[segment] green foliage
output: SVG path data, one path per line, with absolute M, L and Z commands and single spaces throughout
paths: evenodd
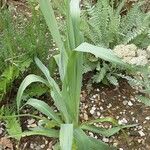
M 122 0 L 120 3 L 119 1 L 117 6 L 112 5 L 109 0 L 98 0 L 96 4 L 93 6 L 89 4 L 87 6 L 87 12 L 85 16 L 84 14 L 84 18 L 86 15 L 87 21 L 83 22 L 83 24 L 85 27 L 85 35 L 87 39 L 88 40 L 92 43 L 109 48 L 115 48 L 113 47 L 119 44 L 123 44 L 134 43 L 139 46 L 148 46 L 150 41 L 149 33 L 150 29 L 150 13 L 148 12 L 149 13 L 142 12 L 141 7 L 143 3 L 140 2 L 133 5 L 130 10 L 127 11 L 126 14 L 122 14 L 122 11 L 124 7 L 125 1 L 126 0 Z
M 8 106 L 10 107 L 1 107 L 0 118 L 1 119 L 2 117 L 2 122 L 3 121 L 7 124 L 5 124 L 7 132 L 10 137 L 14 137 L 16 140 L 20 140 L 21 136 L 20 136 L 22 132 L 22 130 L 20 124 L 20 123 L 17 117 L 15 117 L 14 114 L 15 116 L 14 109 L 15 108 Z M 12 116 L 9 118 L 10 117 L 8 117 L 5 118 L 5 115 L 6 116 Z M 3 118 L 4 117 L 5 119 L 4 120 Z M 14 116 L 13 118 L 12 115 L 13 116 Z
M 118 76 L 120 76 L 122 78 L 126 79 L 131 86 L 135 88 L 139 91 L 139 94 L 136 96 L 138 100 L 148 106 L 150 106 L 150 68 L 148 63 L 147 65 L 142 67 L 138 66 L 139 67 L 135 66 L 134 67 L 133 71 L 132 71 L 129 73 L 133 76 L 127 76 L 127 75 L 125 76 L 121 74 L 118 74 Z
M 51 128 L 44 128 L 46 127 L 44 123 L 39 125 L 37 128 L 33 128 L 32 131 L 24 132 L 22 136 L 29 135 L 45 135 L 49 137 L 58 137 L 59 132 L 60 149 L 65 150 L 71 150 L 73 146 L 75 149 L 82 150 L 94 150 L 101 149 L 106 150 L 115 149 L 100 141 L 91 138 L 85 134 L 84 129 L 82 129 L 83 125 L 84 124 L 80 125 L 79 120 L 79 109 L 81 88 L 82 84 L 83 62 L 83 57 L 82 52 L 90 53 L 107 61 L 113 62 L 122 65 L 127 66 L 119 58 L 114 55 L 113 51 L 105 48 L 95 46 L 87 43 L 83 43 L 83 36 L 80 30 L 80 15 L 79 0 L 65 0 L 64 3 L 66 10 L 66 25 L 65 41 L 63 41 L 58 27 L 51 1 L 47 0 L 39 1 L 40 7 L 44 16 L 52 36 L 59 50 L 59 54 L 55 58 L 56 61 L 59 68 L 59 72 L 61 83 L 61 89 L 59 86 L 53 78 L 52 79 L 51 73 L 45 65 L 36 57 L 35 60 L 36 64 L 43 74 L 44 78 L 32 74 L 27 76 L 22 82 L 19 88 L 16 100 L 18 113 L 22 106 L 22 102 L 23 94 L 27 87 L 32 83 L 39 82 L 45 85 L 50 89 L 50 93 L 56 107 L 59 113 L 55 113 L 52 107 L 51 107 L 43 101 L 36 99 L 30 98 L 23 106 L 29 105 L 40 111 L 42 113 L 59 128 L 55 128 L 54 126 L 48 126 Z M 118 126 L 114 121 L 109 118 L 104 120 L 110 122 L 115 126 Z M 112 127 L 112 133 L 110 130 L 109 132 L 112 136 L 116 127 Z M 56 146 L 56 149 L 59 149 L 59 146 Z M 122 129 L 121 127 L 117 132 Z M 100 131 L 100 128 L 96 129 Z M 75 144 L 75 146 L 72 145 Z
M 6 119 L 6 129 L 8 133 L 8 134 L 10 137 L 14 137 L 15 139 L 20 140 L 21 136 L 19 135 L 22 133 L 22 129 L 21 128 L 20 123 L 16 117 L 14 117 L 10 119 Z M 13 115 L 14 115 L 14 113 L 10 114 Z
M 150 13 L 148 12 L 149 13 L 142 12 L 141 7 L 144 4 L 140 2 L 139 3 L 135 3 L 126 13 L 122 12 L 125 8 L 125 0 L 120 1 L 118 4 L 111 3 L 114 1 L 106 0 L 98 0 L 96 4 L 90 3 L 91 2 L 86 3 L 86 7 L 84 12 L 83 15 L 82 27 L 87 41 L 96 45 L 101 46 L 108 48 L 113 48 L 117 45 L 122 44 L 135 43 L 137 46 L 144 47 L 144 48 L 148 46 L 150 42 L 149 32 L 150 30 Z M 84 73 L 95 70 L 97 72 L 96 73 L 93 77 L 93 82 L 100 83 L 98 82 L 103 82 L 104 84 L 108 84 L 110 83 L 116 86 L 118 83 L 116 74 L 119 72 L 124 72 L 125 68 L 111 63 L 107 63 L 107 64 L 98 59 L 92 60 L 92 62 L 91 63 L 91 59 L 92 56 L 87 55 L 85 59 L 84 64 L 85 68 Z
M 43 17 L 41 17 L 41 12 L 32 9 L 32 17 L 27 18 L 22 14 L 15 14 L 17 18 L 15 18 L 11 15 L 13 12 L 5 10 L 0 12 L 0 21 L 1 19 L 0 26 L 0 99 L 1 101 L 9 89 L 10 90 L 13 85 L 14 80 L 20 78 L 21 76 L 24 72 L 28 72 L 33 69 L 35 67 L 31 65 L 33 61 L 33 57 L 37 55 L 46 62 L 46 60 L 48 57 L 48 52 L 51 47 L 52 43 L 51 36 L 47 31 L 48 31 L 48 29 L 45 22 L 43 21 Z M 43 92 L 44 94 L 44 89 Z
M 62 150 L 72 150 L 73 138 L 73 124 L 63 124 L 61 125 L 60 134 L 60 146 Z

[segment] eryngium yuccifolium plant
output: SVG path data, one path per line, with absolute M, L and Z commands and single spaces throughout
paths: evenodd
M 126 66 L 126 65 L 121 59 L 116 56 L 112 50 L 99 47 L 89 44 L 84 42 L 84 39 L 81 31 L 80 30 L 80 13 L 79 0 L 64 0 L 63 2 L 65 7 L 66 15 L 66 22 L 67 28 L 65 38 L 65 42 L 61 37 L 52 5 L 49 0 L 40 0 L 39 3 L 40 7 L 50 31 L 53 38 L 59 50 L 59 54 L 54 57 L 58 65 L 61 84 L 61 88 L 52 77 L 50 72 L 42 62 L 37 58 L 35 58 L 36 65 L 37 65 L 44 75 L 44 78 L 33 74 L 28 75 L 23 81 L 20 86 L 18 91 L 16 100 L 17 104 L 18 113 L 25 105 L 29 105 L 33 107 L 45 115 L 41 120 L 40 118 L 39 126 L 28 131 L 23 133 L 22 136 L 31 135 L 43 135 L 55 138 L 59 138 L 59 149 L 64 150 L 71 150 L 74 144 L 77 150 L 99 150 L 97 149 L 107 150 L 116 149 L 116 148 L 109 146 L 101 141 L 93 138 L 86 135 L 85 131 L 90 131 L 95 132 L 104 136 L 108 137 L 118 132 L 123 128 L 132 126 L 119 126 L 116 121 L 111 118 L 104 118 L 82 123 L 82 125 L 79 121 L 79 109 L 81 88 L 82 84 L 83 52 L 85 52 L 93 54 L 97 57 L 99 57 L 104 60 Z M 30 98 L 23 106 L 22 103 L 22 98 L 24 91 L 30 84 L 35 82 L 39 82 L 46 85 L 50 90 L 50 94 L 58 111 L 58 113 L 55 112 L 53 108 L 43 101 L 34 98 Z M 109 122 L 114 125 L 111 129 L 98 128 L 92 125 L 97 122 Z

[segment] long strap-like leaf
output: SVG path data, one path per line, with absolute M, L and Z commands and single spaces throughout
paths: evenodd
M 37 65 L 43 73 L 47 79 L 49 84 L 51 88 L 51 95 L 54 101 L 57 108 L 60 112 L 62 112 L 64 119 L 65 117 L 66 122 L 69 122 L 69 114 L 68 114 L 64 99 L 63 98 L 62 96 L 58 85 L 55 81 L 51 76 L 49 71 L 45 65 L 37 58 L 35 58 L 35 61 Z
M 59 60 L 59 70 L 61 78 L 61 80 L 63 80 L 66 70 L 66 69 L 68 58 L 64 45 L 63 41 L 62 41 L 61 37 L 57 23 L 56 18 L 54 14 L 54 13 L 51 2 L 49 1 L 51 0 L 39 0 L 40 7 L 45 18 L 47 25 L 48 26 L 53 38 L 53 39 L 56 43 L 56 44 L 58 47 L 60 51 L 60 55 L 61 53 Z
M 17 107 L 18 112 L 21 104 L 21 102 L 23 93 L 26 88 L 32 83 L 39 82 L 44 84 L 48 86 L 49 86 L 47 81 L 39 76 L 32 74 L 30 75 L 28 75 L 22 82 L 17 93 L 17 99 L 16 97 Z
M 60 133 L 60 137 L 59 135 L 60 141 L 61 150 L 72 150 L 72 145 L 73 141 L 72 143 L 73 139 L 73 124 L 62 124 L 61 126 Z
M 25 105 L 30 105 L 45 115 L 50 118 L 57 122 L 59 124 L 63 123 L 62 122 L 62 121 L 59 117 L 53 110 L 49 105 L 42 101 L 37 99 L 32 98 L 28 100 Z

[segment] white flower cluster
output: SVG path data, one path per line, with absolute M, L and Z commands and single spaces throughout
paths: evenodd
M 124 62 L 134 65 L 139 65 L 143 66 L 147 64 L 150 61 L 148 60 L 150 57 L 150 45 L 146 50 L 140 49 L 139 49 L 135 46 L 137 45 L 132 44 L 126 45 L 120 44 L 122 45 L 117 45 L 113 50 L 119 58 L 120 57 Z

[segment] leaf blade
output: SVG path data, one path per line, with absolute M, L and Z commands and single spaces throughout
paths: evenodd
M 91 44 L 85 42 L 81 44 L 76 48 L 75 47 L 75 51 L 86 52 L 93 54 L 97 57 L 98 57 L 106 61 L 107 61 L 118 64 L 119 65 L 127 66 L 128 65 L 124 63 L 121 59 L 116 56 L 114 52 L 110 49 L 103 48 L 101 47 L 95 46 Z
M 21 104 L 21 102 L 23 93 L 26 88 L 32 83 L 39 82 L 44 84 L 48 86 L 48 85 L 47 81 L 39 76 L 32 74 L 31 74 L 27 76 L 22 82 L 18 90 L 16 100 L 17 104 L 17 108 L 18 112 Z
M 60 146 L 62 150 L 71 150 L 72 149 L 73 137 L 73 124 L 62 124 L 61 126 L 59 140 L 60 138 Z
M 31 98 L 26 102 L 25 106 L 26 105 L 29 105 L 35 108 L 39 111 L 41 112 L 48 117 L 53 119 L 55 121 L 60 124 L 62 123 L 62 121 L 58 116 L 49 105 L 42 101 L 37 99 Z

